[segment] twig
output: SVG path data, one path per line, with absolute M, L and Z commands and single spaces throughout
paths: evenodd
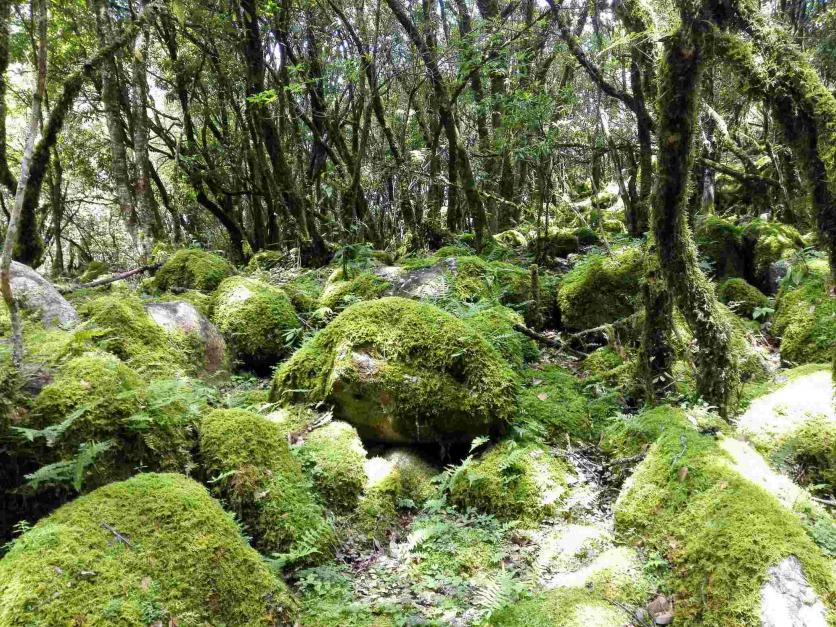
M 571 352 L 578 356 L 585 357 L 585 354 L 570 347 L 562 340 L 546 336 L 531 329 L 520 323 L 514 323 L 513 329 L 547 346 Z
M 812 496 L 811 495 L 811 499 L 819 503 L 820 503 L 831 506 L 836 506 L 836 500 L 832 499 L 828 499 Z
M 622 458 L 617 459 L 607 462 L 606 465 L 608 467 L 621 466 L 629 465 L 635 462 L 642 461 L 646 455 L 646 449 L 641 452 L 633 456 Z
M 112 526 L 105 522 L 100 522 L 101 526 L 105 529 L 111 532 L 115 537 L 117 541 L 123 543 L 129 547 L 133 548 L 133 546 L 129 539 L 123 535 L 117 530 Z
M 69 293 L 80 289 L 93 288 L 112 283 L 117 281 L 126 279 L 146 271 L 153 272 L 159 269 L 162 265 L 162 262 L 158 263 L 147 265 L 128 271 L 116 274 L 102 279 L 98 279 L 88 283 L 60 288 L 59 292 L 63 294 Z

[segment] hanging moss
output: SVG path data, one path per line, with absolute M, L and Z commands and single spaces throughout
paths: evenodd
M 524 525 L 536 525 L 544 519 L 555 514 L 558 506 L 567 493 L 566 468 L 550 451 L 536 445 L 520 444 L 511 440 L 505 440 L 496 445 L 475 460 L 469 458 L 454 472 L 450 482 L 450 498 L 453 503 L 463 508 L 473 508 L 503 520 L 515 520 Z
M 235 269 L 228 261 L 216 254 L 198 249 L 181 249 L 173 254 L 156 273 L 153 284 L 155 288 L 164 291 L 176 289 L 194 289 L 206 293 L 214 291 L 224 279 L 235 274 Z
M 579 627 L 589 625 L 600 627 L 620 627 L 631 622 L 631 617 L 623 610 L 611 604 L 599 595 L 584 589 L 556 589 L 516 603 L 493 614 L 485 625 L 491 627 Z
M 258 554 L 247 545 L 233 521 L 199 484 L 179 474 L 142 474 L 126 481 L 105 486 L 64 506 L 18 538 L 0 563 L 0 624 L 12 627 L 31 625 L 89 625 L 214 624 L 266 626 L 291 623 L 297 607 L 287 587 L 272 575 Z
M 745 269 L 742 229 L 731 221 L 710 214 L 698 224 L 695 234 L 695 239 L 700 255 L 706 258 L 711 264 L 711 270 L 714 277 L 720 279 L 727 277 L 744 277 Z
M 360 272 L 347 280 L 343 278 L 342 270 L 340 269 L 331 274 L 320 296 L 318 303 L 320 307 L 326 307 L 338 311 L 355 302 L 362 300 L 370 300 L 380 297 L 390 286 L 389 282 L 377 276 L 371 272 Z
M 781 338 L 781 356 L 784 361 L 795 364 L 828 362 L 836 346 L 836 302 L 828 293 L 828 268 L 825 260 L 814 260 L 803 266 L 796 266 L 790 279 L 783 283 L 776 300 L 776 310 L 773 322 L 773 334 Z M 800 277 L 797 284 L 793 277 Z
M 720 284 L 717 288 L 717 294 L 720 301 L 728 306 L 738 315 L 748 318 L 752 318 L 755 309 L 769 307 L 769 299 L 759 290 L 745 281 L 744 279 L 735 277 L 727 279 Z
M 641 441 L 653 442 L 648 455 L 625 486 L 615 506 L 616 528 L 622 535 L 664 555 L 672 568 L 664 584 L 676 595 L 676 621 L 683 625 L 720 625 L 739 626 L 759 624 L 761 587 L 768 575 L 768 569 L 792 554 L 798 558 L 809 581 L 827 606 L 836 600 L 836 584 L 830 562 L 815 545 L 798 519 L 765 490 L 745 479 L 733 469 L 730 458 L 714 436 L 700 434 L 680 409 L 661 407 L 646 414 L 654 420 L 640 419 L 631 422 L 622 432 L 622 438 L 637 447 Z
M 595 253 L 589 254 L 564 276 L 560 284 L 557 298 L 562 324 L 569 329 L 582 330 L 613 322 L 634 313 L 639 303 L 641 271 L 642 267 L 641 252 L 639 248 L 629 247 L 618 251 L 611 257 Z
M 301 326 L 295 310 L 285 292 L 263 281 L 241 277 L 230 277 L 222 282 L 214 296 L 213 321 L 224 336 L 236 357 L 253 368 L 264 368 L 274 365 L 292 351 L 286 334 Z
M 301 461 L 303 470 L 312 481 L 315 488 L 328 508 L 338 513 L 349 513 L 355 509 L 366 479 L 364 468 L 366 460 L 366 451 L 355 429 L 347 423 L 334 421 L 312 431 L 306 435 L 304 441 L 293 450 L 297 458 Z
M 537 345 L 533 340 L 513 329 L 515 324 L 522 324 L 523 317 L 507 307 L 498 305 L 487 309 L 482 309 L 471 315 L 464 318 L 467 323 L 481 334 L 505 359 L 513 367 L 515 372 L 520 370 L 526 362 L 535 361 L 540 353 Z
M 212 480 L 212 490 L 224 499 L 230 508 L 238 514 L 253 536 L 254 546 L 266 554 L 283 553 L 288 561 L 318 562 L 332 555 L 333 533 L 321 507 L 317 505 L 299 464 L 290 451 L 286 438 L 279 426 L 264 417 L 247 410 L 213 410 L 202 419 L 199 430 L 200 455 L 207 479 Z
M 516 382 L 513 374 L 493 347 L 466 323 L 431 305 L 395 297 L 353 304 L 300 349 L 276 371 L 270 399 L 284 403 L 324 401 L 335 405 L 335 414 L 355 426 L 364 438 L 396 442 L 460 440 L 502 429 L 515 411 Z

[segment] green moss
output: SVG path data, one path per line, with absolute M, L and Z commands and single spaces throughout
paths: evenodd
M 511 440 L 504 440 L 476 459 L 469 458 L 453 473 L 450 483 L 450 497 L 452 502 L 460 507 L 473 508 L 503 520 L 515 520 L 524 525 L 536 525 L 544 519 L 554 515 L 567 490 L 565 465 L 553 456 L 553 452 L 534 445 L 520 444 Z
M 248 546 L 231 519 L 200 485 L 181 475 L 142 474 L 126 481 L 105 486 L 64 506 L 18 538 L 0 564 L 0 623 L 10 627 L 34 625 L 131 625 L 176 624 L 185 626 L 210 625 L 271 625 L 292 620 L 296 605 L 285 585 L 271 574 L 257 553 Z
M 212 296 L 196 290 L 188 290 L 175 294 L 166 293 L 159 296 L 158 300 L 164 302 L 179 301 L 183 301 L 192 305 L 202 314 L 208 318 L 210 316 L 212 304 Z
M 725 219 L 712 215 L 705 218 L 697 227 L 695 234 L 695 239 L 701 255 L 710 261 L 712 267 L 713 275 L 718 279 L 730 276 L 737 277 L 745 275 L 742 231 L 739 226 Z
M 316 503 L 298 462 L 291 453 L 285 436 L 279 426 L 262 416 L 245 410 L 213 410 L 202 419 L 199 430 L 200 452 L 204 471 L 212 481 L 213 491 L 222 496 L 231 509 L 236 512 L 252 534 L 256 548 L 265 553 L 282 554 L 285 560 L 291 562 L 302 560 L 315 563 L 332 554 L 333 532 L 321 508 Z
M 93 260 L 85 266 L 84 270 L 78 279 L 79 283 L 83 284 L 91 282 L 105 274 L 109 274 L 109 268 L 104 262 Z
M 804 243 L 799 232 L 795 227 L 777 222 L 771 222 L 760 219 L 756 219 L 742 227 L 742 233 L 744 244 L 751 259 L 752 267 L 751 273 L 756 284 L 763 287 L 768 284 L 768 277 L 770 265 L 778 261 L 789 257 L 797 250 L 804 247 Z
M 618 194 L 604 190 L 592 196 L 591 204 L 594 209 L 607 209 L 613 206 L 618 201 Z
M 347 423 L 334 421 L 312 431 L 306 435 L 304 440 L 294 451 L 304 470 L 327 506 L 335 512 L 346 513 L 353 511 L 356 507 L 365 482 L 364 466 L 366 459 L 366 451 L 355 429 Z
M 466 246 L 456 245 L 447 245 L 440 248 L 433 253 L 433 257 L 442 258 L 464 256 L 473 255 L 475 251 L 471 248 Z
M 630 616 L 625 612 L 612 605 L 598 595 L 584 589 L 556 589 L 519 602 L 494 614 L 485 624 L 491 627 L 583 627 L 591 625 L 598 627 L 620 627 L 630 622 Z
M 526 236 L 518 230 L 514 229 L 510 229 L 496 234 L 493 237 L 496 242 L 503 246 L 514 248 L 525 248 L 528 242 Z
M 311 271 L 302 274 L 281 285 L 281 287 L 285 292 L 298 312 L 309 313 L 317 309 L 324 282 L 322 278 L 317 272 Z
M 539 249 L 542 255 L 551 258 L 559 257 L 561 258 L 566 257 L 570 254 L 577 253 L 580 247 L 580 243 L 578 235 L 571 229 L 565 228 L 558 228 L 556 229 L 550 229 L 548 233 L 540 235 L 531 242 L 529 246 L 529 252 L 534 253 Z
M 279 266 L 289 258 L 286 253 L 278 251 L 263 250 L 253 255 L 250 259 L 247 265 L 247 272 L 251 273 L 259 271 L 268 271 Z
M 298 574 L 298 585 L 301 596 L 301 613 L 299 620 L 300 627 L 394 627 L 397 623 L 387 615 L 376 612 L 377 608 L 371 607 L 367 599 L 357 592 L 348 567 L 344 565 L 327 565 L 303 570 Z
M 365 300 L 371 300 L 379 297 L 389 288 L 390 283 L 370 272 L 362 272 L 347 280 L 343 279 L 342 270 L 337 270 L 330 277 L 319 299 L 319 307 L 326 307 L 338 311 L 355 302 Z
M 294 308 L 285 292 L 263 281 L 241 277 L 230 277 L 222 282 L 214 296 L 213 321 L 224 336 L 236 357 L 251 366 L 259 368 L 273 365 L 289 354 L 290 350 L 286 336 L 289 331 L 299 328 L 301 324 Z
M 635 311 L 639 303 L 642 268 L 641 249 L 634 247 L 629 247 L 616 252 L 611 258 L 594 252 L 588 255 L 563 277 L 557 296 L 562 324 L 567 328 L 579 330 L 586 329 L 613 322 L 630 315 Z
M 499 429 L 512 417 L 515 410 L 516 382 L 513 374 L 493 347 L 477 332 L 464 322 L 431 305 L 401 298 L 391 297 L 352 305 L 309 341 L 278 369 L 274 378 L 271 399 L 286 404 L 296 401 L 332 403 L 338 416 L 354 425 L 362 437 L 398 442 L 465 439 Z
M 224 279 L 235 274 L 235 269 L 228 261 L 216 254 L 198 249 L 181 249 L 174 253 L 157 272 L 154 278 L 154 288 L 164 291 L 175 289 L 192 289 L 207 293 L 214 291 Z
M 805 272 L 795 266 L 790 279 L 794 276 L 802 276 L 797 284 L 791 280 L 785 280 L 777 297 L 773 329 L 773 333 L 781 339 L 781 356 L 784 361 L 795 364 L 829 361 L 836 347 L 836 300 L 828 295 L 828 268 L 825 260 L 816 260 L 807 263 Z
M 496 300 L 504 304 L 522 304 L 530 299 L 530 277 L 528 271 L 513 264 L 500 261 L 487 261 L 475 255 L 455 258 L 455 270 L 451 271 L 450 282 L 450 290 L 452 295 L 459 300 L 466 302 L 474 302 L 484 299 Z
M 821 416 L 815 416 L 805 421 L 789 434 L 771 454 L 771 459 L 776 465 L 785 469 L 794 469 L 795 480 L 804 485 L 815 485 L 832 493 L 836 490 L 836 423 Z
M 704 624 L 738 626 L 759 624 L 760 589 L 771 567 L 790 555 L 795 555 L 803 565 L 808 580 L 828 606 L 836 600 L 836 586 L 830 562 L 815 545 L 798 519 L 766 491 L 745 479 L 733 469 L 728 455 L 712 435 L 700 435 L 681 410 L 670 408 L 654 409 L 654 420 L 639 422 L 645 437 L 652 441 L 654 431 L 658 434 L 646 457 L 622 491 L 615 508 L 616 528 L 622 535 L 664 555 L 672 568 L 665 584 L 677 597 L 676 612 L 678 624 L 691 625 Z
M 741 278 L 734 277 L 726 279 L 717 288 L 717 295 L 720 301 L 730 307 L 736 314 L 748 318 L 752 318 L 755 309 L 769 306 L 769 299 L 759 290 Z
M 514 330 L 514 325 L 523 323 L 522 316 L 507 307 L 499 305 L 486 309 L 481 309 L 464 319 L 494 346 L 512 367 L 517 371 L 521 369 L 525 362 L 534 361 L 539 357 L 539 351 L 537 345 L 533 340 Z
M 575 229 L 573 232 L 581 246 L 585 246 L 594 245 L 600 243 L 600 239 L 593 229 L 588 226 L 582 226 Z
M 640 383 L 637 379 L 637 360 L 635 356 L 627 352 L 624 356 L 613 348 L 609 346 L 602 346 L 590 353 L 583 361 L 581 366 L 589 381 L 596 384 L 602 384 L 608 388 L 613 388 L 629 399 L 640 399 L 643 393 L 640 387 Z

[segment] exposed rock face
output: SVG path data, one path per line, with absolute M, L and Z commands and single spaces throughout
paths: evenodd
M 169 332 L 177 332 L 185 334 L 193 334 L 200 340 L 204 347 L 205 357 L 205 369 L 207 373 L 215 373 L 224 366 L 226 355 L 226 344 L 223 337 L 212 323 L 192 305 L 183 301 L 147 303 L 145 309 L 154 322 Z
M 38 312 L 45 325 L 56 325 L 64 327 L 71 327 L 78 323 L 79 317 L 75 309 L 55 288 L 52 284 L 31 268 L 23 264 L 13 261 L 11 265 L 11 282 L 12 290 L 24 310 Z
M 409 269 L 397 266 L 385 266 L 377 268 L 374 272 L 378 277 L 390 282 L 392 286 L 386 291 L 386 296 L 398 296 L 416 299 L 430 299 L 437 298 L 446 294 L 449 288 L 449 284 L 445 277 L 447 273 L 455 272 L 457 264 L 455 258 L 441 259 L 434 265 L 425 268 Z
M 761 627 L 827 627 L 826 609 L 823 603 L 808 582 L 798 559 L 794 556 L 789 556 L 777 565 L 769 569 L 769 577 L 761 589 Z

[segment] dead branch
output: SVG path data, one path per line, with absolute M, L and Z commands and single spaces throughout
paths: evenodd
M 162 262 L 143 266 L 138 268 L 99 279 L 83 284 L 59 288 L 59 293 L 66 294 L 81 289 L 92 288 L 97 287 L 126 279 L 145 272 L 154 272 L 162 266 Z

